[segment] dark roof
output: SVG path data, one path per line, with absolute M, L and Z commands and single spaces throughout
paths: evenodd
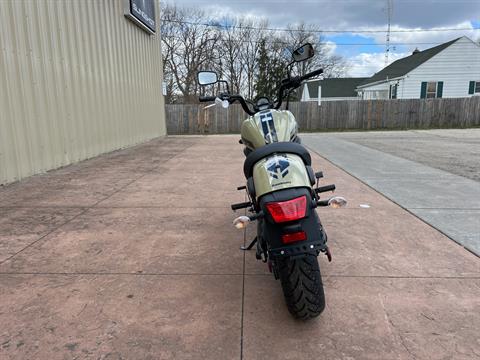
M 308 89 L 310 98 L 318 98 L 318 86 L 320 85 L 322 88 L 322 98 L 337 97 L 357 97 L 357 92 L 356 94 L 355 88 L 368 78 L 362 77 L 360 78 L 329 78 L 321 80 L 307 82 Z
M 461 38 L 458 38 L 442 44 L 425 50 L 414 53 L 407 57 L 397 60 L 369 78 L 360 85 L 364 85 L 389 79 L 396 78 L 403 76 L 408 73 L 440 52 Z

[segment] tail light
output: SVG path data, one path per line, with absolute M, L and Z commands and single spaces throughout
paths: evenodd
M 303 231 L 299 231 L 299 232 L 283 234 L 282 237 L 282 242 L 285 244 L 291 243 L 293 242 L 302 241 L 307 239 L 306 233 Z
M 307 200 L 305 195 L 291 200 L 280 202 L 275 202 L 267 203 L 266 207 L 275 222 L 279 223 L 291 221 L 298 220 L 305 217 L 306 213 L 306 208 Z

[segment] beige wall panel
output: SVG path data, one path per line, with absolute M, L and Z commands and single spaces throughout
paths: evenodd
M 157 35 L 150 35 L 124 17 L 124 0 L 0 0 L 0 184 L 12 182 L 31 175 L 66 165 L 107 152 L 139 143 L 166 134 L 162 85 L 162 62 L 159 29 L 159 11 L 157 7 Z

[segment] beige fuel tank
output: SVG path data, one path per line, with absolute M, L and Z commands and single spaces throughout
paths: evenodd
M 274 142 L 287 142 L 296 137 L 298 129 L 296 120 L 291 112 L 286 110 L 276 110 L 268 109 L 260 112 L 246 119 L 243 123 L 241 129 L 241 137 L 244 145 L 252 150 Z

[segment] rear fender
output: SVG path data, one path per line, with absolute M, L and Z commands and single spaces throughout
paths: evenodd
M 308 253 L 318 255 L 320 251 L 326 251 L 326 245 L 327 237 L 317 213 L 313 205 L 311 190 L 304 188 L 291 188 L 271 193 L 263 196 L 260 200 L 259 204 L 265 216 L 262 222 L 261 237 L 266 242 L 270 257 L 285 257 L 300 256 Z M 306 216 L 301 220 L 285 223 L 275 223 L 266 209 L 266 204 L 270 202 L 277 202 L 284 201 L 299 197 L 304 195 L 307 196 L 307 207 Z M 307 235 L 307 239 L 293 243 L 285 244 L 282 241 L 282 235 L 303 230 Z

